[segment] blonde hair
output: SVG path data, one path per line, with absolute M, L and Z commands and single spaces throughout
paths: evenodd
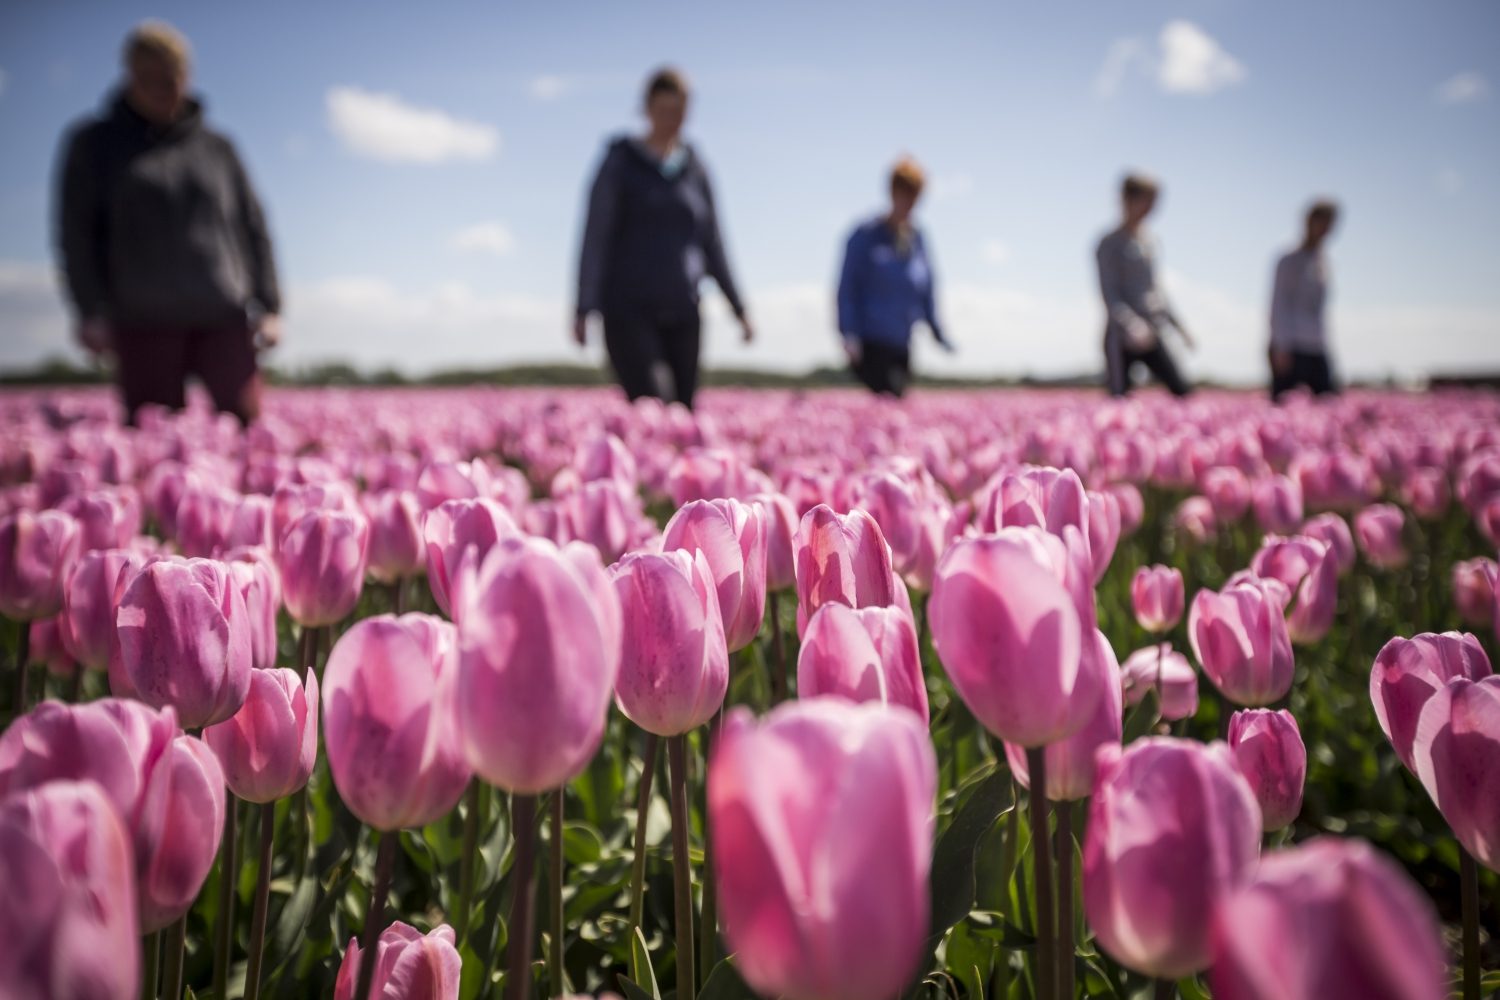
M 162 60 L 179 72 L 186 73 L 190 67 L 192 54 L 190 43 L 184 35 L 168 23 L 157 20 L 148 20 L 136 26 L 127 37 L 123 49 L 123 58 L 127 70 L 139 57 L 148 56 Z
M 910 191 L 914 195 L 919 195 L 925 184 L 925 173 L 915 159 L 910 156 L 902 156 L 892 168 L 890 175 L 890 184 L 893 190 L 900 188 Z

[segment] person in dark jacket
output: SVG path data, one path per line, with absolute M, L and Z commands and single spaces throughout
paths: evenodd
M 911 216 L 924 184 L 924 176 L 916 161 L 904 157 L 893 169 L 890 178 L 891 209 L 858 226 L 848 239 L 837 294 L 837 322 L 852 371 L 873 393 L 902 397 L 910 381 L 910 337 L 914 324 L 925 321 L 940 347 L 952 351 L 937 319 L 934 301 L 934 273 L 921 231 L 915 225 Z
M 1330 281 L 1330 267 L 1323 248 L 1337 221 L 1338 209 L 1333 201 L 1318 200 L 1306 212 L 1303 238 L 1299 246 L 1281 256 L 1275 268 L 1270 318 L 1269 360 L 1272 372 L 1271 396 L 1274 401 L 1293 388 L 1304 387 L 1316 396 L 1333 393 L 1338 390 L 1329 356 L 1325 313 Z
M 111 353 L 129 421 L 148 403 L 181 409 L 188 375 L 200 378 L 218 408 L 248 423 L 259 414 L 257 346 L 272 346 L 279 340 L 281 303 L 270 238 L 261 205 L 232 143 L 205 124 L 202 102 L 189 94 L 190 52 L 186 39 L 166 24 L 146 22 L 132 32 L 124 45 L 125 81 L 100 116 L 75 126 L 64 141 L 56 194 L 56 241 L 67 292 L 76 313 L 78 339 L 93 354 Z
M 663 68 L 649 79 L 644 100 L 649 129 L 645 137 L 618 137 L 610 142 L 590 193 L 580 261 L 574 337 L 581 346 L 586 342 L 588 316 L 601 313 L 608 357 L 622 388 L 631 400 L 649 395 L 691 407 L 697 385 L 701 334 L 698 285 L 705 275 L 713 278 L 740 322 L 746 343 L 753 339 L 753 329 L 729 268 L 708 173 L 694 149 L 680 139 L 689 99 L 688 87 L 680 72 Z

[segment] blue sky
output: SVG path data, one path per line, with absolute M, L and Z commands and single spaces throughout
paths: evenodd
M 711 167 L 735 265 L 762 338 L 742 349 L 711 294 L 708 363 L 798 369 L 836 359 L 831 288 L 847 229 L 880 206 L 885 168 L 902 151 L 921 159 L 933 180 L 919 212 L 939 269 L 941 309 L 959 355 L 920 350 L 918 363 L 934 371 L 1047 374 L 1097 366 L 1101 323 L 1090 253 L 1115 216 L 1115 186 L 1123 168 L 1142 167 L 1164 179 L 1165 195 L 1155 224 L 1175 303 L 1204 346 L 1186 362 L 1195 373 L 1239 380 L 1262 377 L 1265 304 L 1273 255 L 1294 238 L 1301 209 L 1313 194 L 1335 194 L 1347 209 L 1332 249 L 1334 343 L 1345 372 L 1367 376 L 1500 367 L 1500 12 L 1492 1 L 1315 3 L 1196 0 L 1118 4 L 805 4 L 775 1 L 752 4 L 189 4 L 3 2 L 0 10 L 0 366 L 68 351 L 67 321 L 50 271 L 49 187 L 60 130 L 97 106 L 117 78 L 119 40 L 139 18 L 166 17 L 191 37 L 211 120 L 235 139 L 269 210 L 287 295 L 285 364 L 333 358 L 418 372 L 447 365 L 598 357 L 565 339 L 584 191 L 608 134 L 638 128 L 638 91 L 645 73 L 663 61 L 682 65 L 696 86 L 688 133 Z

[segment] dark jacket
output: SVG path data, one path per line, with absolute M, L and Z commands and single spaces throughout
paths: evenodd
M 56 195 L 56 241 L 69 294 L 80 317 L 101 317 L 119 326 L 219 326 L 245 323 L 251 313 L 279 313 L 281 304 L 270 238 L 262 209 L 232 143 L 204 124 L 201 104 L 193 101 L 181 119 L 167 128 L 154 127 L 117 95 L 103 116 L 78 124 L 65 139 Z
M 728 266 L 707 171 L 690 147 L 682 146 L 684 158 L 676 171 L 667 170 L 637 139 L 620 137 L 611 142 L 592 187 L 580 261 L 577 309 L 579 314 L 625 307 L 673 311 L 697 308 L 699 283 L 704 275 L 712 276 L 738 316 L 745 311 Z

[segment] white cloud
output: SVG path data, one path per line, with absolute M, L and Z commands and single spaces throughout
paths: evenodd
M 1446 196 L 1454 196 L 1461 192 L 1464 186 L 1464 179 L 1462 175 L 1455 167 L 1444 167 L 1437 172 L 1434 179 L 1435 186 L 1440 193 Z
M 1164 25 L 1159 38 L 1161 58 L 1157 71 L 1158 84 L 1167 93 L 1208 94 L 1243 81 L 1247 74 L 1242 64 L 1223 49 L 1219 43 L 1196 25 L 1185 20 L 1174 20 Z
M 980 250 L 982 258 L 988 263 L 994 265 L 1003 265 L 1011 259 L 1011 248 L 1003 241 L 997 238 L 987 238 L 981 243 Z
M 1128 71 L 1137 66 L 1149 67 L 1152 60 L 1141 40 L 1137 38 L 1127 37 L 1112 40 L 1096 79 L 1094 88 L 1096 95 L 1102 98 L 1111 98 L 1118 92 Z
M 563 98 L 576 89 L 578 83 L 575 78 L 558 74 L 544 74 L 535 77 L 528 81 L 526 88 L 528 95 L 536 101 L 548 102 Z
M 1445 81 L 1437 88 L 1435 96 L 1439 103 L 1448 104 L 1472 103 L 1486 97 L 1490 91 L 1486 78 L 1477 72 L 1465 72 L 1456 75 Z
M 483 253 L 503 256 L 512 252 L 516 246 L 513 234 L 503 223 L 496 221 L 476 223 L 463 229 L 453 235 L 451 242 L 455 249 L 466 252 Z
M 26 261 L 0 260 L 0 329 L 5 332 L 0 338 L 0 366 L 30 365 L 45 357 L 63 354 L 70 348 L 70 320 L 61 297 L 56 274 L 50 265 Z
M 332 87 L 325 97 L 330 129 L 352 152 L 382 161 L 430 164 L 459 160 L 485 160 L 494 156 L 500 147 L 500 134 L 492 125 L 455 118 L 441 110 L 409 104 L 394 94 L 375 92 L 352 86 Z

